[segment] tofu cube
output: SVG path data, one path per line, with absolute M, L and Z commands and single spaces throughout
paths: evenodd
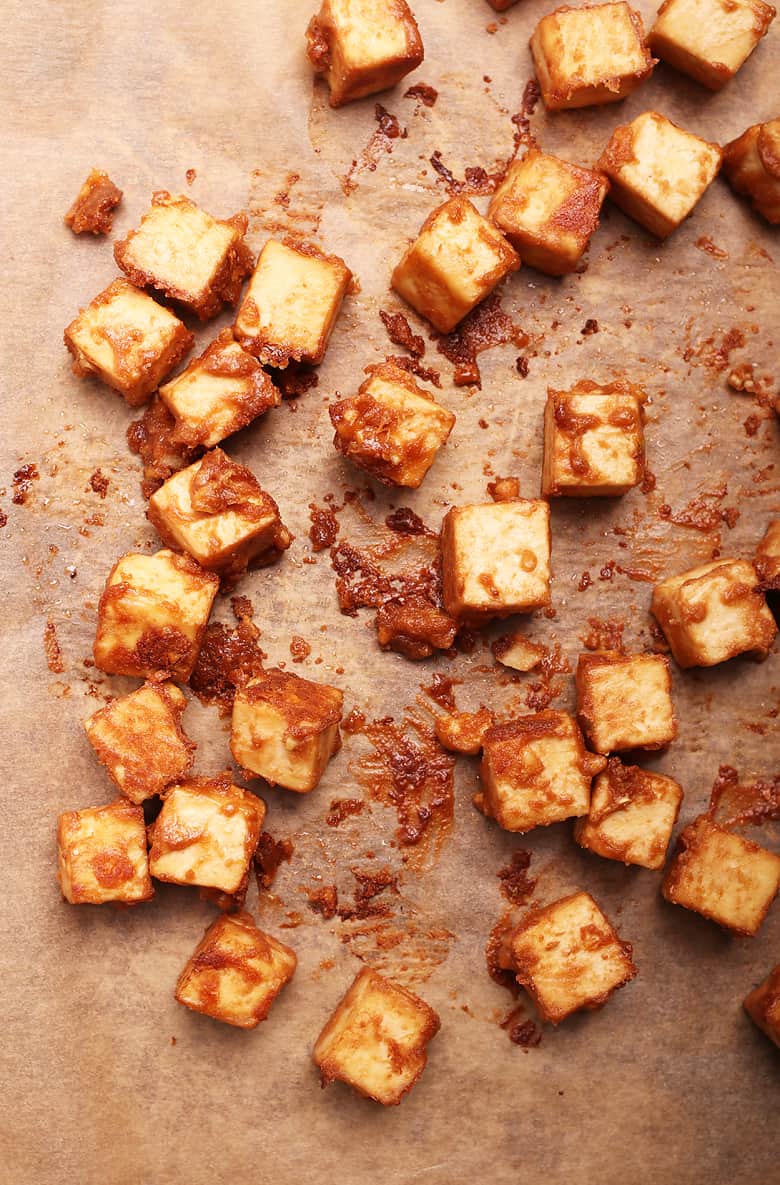
M 455 415 L 439 405 L 428 392 L 417 385 L 409 373 L 392 363 L 383 363 L 371 368 L 370 376 L 361 386 L 356 396 L 340 400 L 330 406 L 329 413 L 335 430 L 334 445 L 358 467 L 383 484 L 413 488 L 419 488 L 439 449 L 445 444 L 455 423 Z
M 202 320 L 215 316 L 225 304 L 234 305 L 239 297 L 243 279 L 252 269 L 254 258 L 243 240 L 248 225 L 246 214 L 239 214 L 226 221 L 217 220 L 185 196 L 159 191 L 153 195 L 151 208 L 143 215 L 139 228 L 114 244 L 114 257 L 119 267 L 138 288 L 152 287 L 178 303 Z
M 568 109 L 619 101 L 636 89 L 651 73 L 655 63 L 646 46 L 641 15 L 624 2 L 585 6 L 581 8 L 561 7 L 541 19 L 532 35 L 530 46 L 544 103 L 551 110 Z
M 643 424 L 643 406 L 645 393 L 628 382 L 618 381 L 605 384 L 580 379 L 569 391 L 548 390 L 544 421 L 544 456 L 542 482 L 542 496 L 618 497 L 643 481 L 645 456 Z
M 753 1022 L 780 1048 L 780 964 L 778 964 L 764 981 L 749 993 L 744 1002 L 744 1007 Z
M 116 279 L 70 322 L 64 333 L 65 344 L 73 357 L 73 371 L 79 377 L 94 375 L 121 394 L 131 407 L 145 403 L 161 382 L 191 349 L 195 338 L 179 319 L 124 279 Z
M 573 817 L 588 814 L 592 777 L 604 768 L 606 760 L 586 751 L 581 732 L 574 719 L 566 713 L 548 710 L 489 728 L 482 737 L 483 756 L 480 771 L 482 795 L 477 804 L 505 830 L 522 833 Z
M 185 683 L 192 672 L 219 584 L 218 576 L 204 571 L 188 557 L 162 550 L 153 555 L 130 553 L 120 558 L 111 571 L 99 603 L 97 632 L 93 650 L 96 667 L 107 673 L 147 678 L 162 673 Z
M 740 935 L 754 935 L 761 925 L 780 887 L 780 857 L 755 843 L 720 826 L 706 816 L 700 816 L 679 835 L 677 850 L 664 878 L 663 895 L 668 901 L 693 911 Z
M 653 654 L 624 655 L 605 651 L 579 656 L 576 678 L 578 720 L 592 748 L 602 754 L 635 749 L 658 749 L 664 747 L 676 738 L 678 730 L 671 695 L 671 675 L 670 664 L 665 656 Z
M 662 869 L 683 796 L 682 788 L 674 779 L 636 766 L 625 765 L 617 758 L 610 758 L 606 769 L 594 780 L 589 813 L 575 824 L 574 835 L 579 845 L 605 858 L 653 869 Z
M 721 89 L 736 73 L 757 46 L 776 14 L 775 8 L 761 0 L 664 0 L 648 38 L 649 47 L 659 58 L 714 91 Z
M 150 498 L 147 514 L 164 543 L 173 549 L 185 551 L 204 569 L 235 578 L 245 572 L 250 563 L 265 564 L 275 561 L 290 545 L 292 537 L 282 522 L 276 501 L 261 488 L 255 476 L 248 468 L 233 461 L 218 447 L 187 468 L 173 475 Z
M 150 847 L 149 864 L 151 875 L 158 880 L 215 889 L 227 894 L 236 894 L 246 887 L 250 863 L 255 853 L 266 809 L 263 801 L 251 793 L 232 784 L 230 771 L 214 778 L 195 777 L 174 785 L 165 793 L 162 809 L 149 830 Z
M 424 51 L 417 23 L 405 0 L 323 0 L 319 13 L 311 19 L 307 31 L 308 55 L 315 72 L 324 76 L 330 89 L 330 105 L 335 107 L 394 86 L 423 61 Z
M 758 547 L 754 564 L 762 589 L 771 591 L 780 590 L 780 519 L 776 519 L 770 523 Z
M 634 978 L 637 971 L 632 959 L 632 946 L 620 938 L 591 895 L 586 892 L 578 892 L 541 909 L 532 911 L 515 930 L 509 943 L 518 982 L 530 995 L 542 1020 L 556 1025 L 580 1009 L 594 1010 L 604 1005 L 613 992 Z
M 625 213 L 662 239 L 671 234 L 690 214 L 720 170 L 722 154 L 718 145 L 706 141 L 682 129 L 657 112 L 649 111 L 640 115 L 629 124 L 616 128 L 597 166 L 610 180 L 610 197 Z
M 267 670 L 240 689 L 235 696 L 232 719 L 231 748 L 234 758 L 243 768 L 287 789 L 306 794 L 317 786 L 330 759 L 339 750 L 341 743 L 339 727 L 343 706 L 343 693 L 337 688 L 312 682 L 301 677 L 278 670 Z
M 113 211 L 121 201 L 123 195 L 121 190 L 113 183 L 107 173 L 93 168 L 82 185 L 76 198 L 64 217 L 65 224 L 71 228 L 74 234 L 90 233 L 98 235 L 110 233 L 113 222 Z
M 298 959 L 293 950 L 257 927 L 250 914 L 242 913 L 220 916 L 208 929 L 179 977 L 175 992 L 177 1002 L 193 1010 L 238 1028 L 251 1029 L 266 1019 L 276 997 L 294 975 Z
M 400 296 L 440 332 L 448 333 L 477 305 L 484 300 L 502 279 L 520 266 L 520 259 L 498 229 L 482 216 L 466 197 L 454 197 L 433 211 L 424 222 L 418 236 L 393 271 L 391 285 Z
M 599 223 L 599 212 L 609 187 L 607 179 L 600 173 L 574 165 L 532 148 L 523 159 L 512 163 L 490 203 L 488 215 L 516 249 L 524 263 L 550 275 L 561 276 L 575 271 Z
M 723 151 L 723 170 L 730 184 L 735 191 L 748 197 L 756 210 L 771 224 L 780 224 L 780 117 L 749 127 L 741 136 L 727 144 Z
M 174 683 L 150 683 L 128 695 L 114 700 L 85 720 L 86 735 L 99 761 L 122 794 L 136 804 L 162 792 L 169 785 L 185 776 L 191 767 L 196 746 L 182 730 L 181 718 L 186 706 L 185 696 Z
M 292 361 L 316 365 L 322 362 L 344 298 L 350 287 L 352 273 L 340 257 L 326 254 L 311 246 L 268 240 L 262 250 L 234 326 L 234 333 L 241 346 L 265 365 L 283 369 Z
M 441 543 L 444 605 L 448 613 L 457 618 L 477 621 L 526 612 L 548 605 L 550 601 L 550 536 L 549 505 L 543 500 L 517 500 L 452 508 L 443 521 Z
M 142 807 L 120 798 L 112 803 L 97 807 L 65 812 L 59 816 L 57 829 L 58 877 L 63 897 L 72 904 L 102 904 L 110 902 L 132 905 L 152 899 L 154 892 L 149 873 L 146 830 Z
M 318 1037 L 313 1053 L 324 1086 L 335 1080 L 345 1082 L 360 1093 L 385 1105 L 397 1105 L 420 1078 L 427 1061 L 426 1046 L 439 1030 L 440 1020 L 436 1012 L 415 994 L 366 967 L 359 973 Z
M 482 749 L 485 735 L 493 724 L 493 716 L 488 709 L 481 707 L 474 713 L 457 712 L 436 717 L 434 728 L 435 734 L 440 744 L 449 751 L 476 756 Z
M 245 427 L 261 414 L 281 403 L 281 395 L 259 363 L 236 343 L 229 329 L 221 332 L 200 357 L 191 362 L 185 370 L 158 390 L 160 397 L 177 422 L 170 437 L 173 443 L 192 448 L 212 448 L 228 436 Z
M 712 666 L 743 653 L 750 653 L 758 658 L 766 657 L 777 631 L 774 620 L 765 600 L 755 568 L 745 560 L 721 558 L 665 580 L 654 587 L 651 608 L 665 635 L 676 661 L 681 667 Z
M 516 671 L 526 673 L 538 668 L 548 652 L 543 645 L 535 643 L 520 633 L 516 633 L 498 637 L 491 645 L 492 652 L 497 662 L 504 666 Z

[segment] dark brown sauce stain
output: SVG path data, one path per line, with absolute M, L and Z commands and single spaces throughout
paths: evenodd
M 65 667 L 62 659 L 61 650 L 57 636 L 55 624 L 49 619 L 44 627 L 43 644 L 48 668 L 52 673 L 59 674 L 64 673 Z
M 308 533 L 314 551 L 318 552 L 333 546 L 338 538 L 339 530 L 339 525 L 333 506 L 320 507 L 313 503 L 309 504 L 309 514 L 311 525 Z
M 521 349 L 529 343 L 529 337 L 502 308 L 500 294 L 492 293 L 466 317 L 454 331 L 446 335 L 435 335 L 437 350 L 455 366 L 453 380 L 456 386 L 470 385 L 481 389 L 481 377 L 477 359 L 478 355 L 487 350 L 510 343 Z
M 401 313 L 392 314 L 380 309 L 379 314 L 391 342 L 407 350 L 415 358 L 421 358 L 425 353 L 425 342 L 421 336 L 414 334 L 407 318 Z
M 419 82 L 408 88 L 404 93 L 404 98 L 411 98 L 418 101 L 418 108 L 420 103 L 428 108 L 432 108 L 435 104 L 438 98 L 438 91 L 433 87 L 423 82 Z
M 381 103 L 375 103 L 374 114 L 377 125 L 367 144 L 358 157 L 353 160 L 347 173 L 341 180 L 342 191 L 348 196 L 358 187 L 357 177 L 363 172 L 375 172 L 383 155 L 392 153 L 396 140 L 406 138 L 408 133 L 406 128 L 402 128 L 397 117 L 386 109 Z
M 678 526 L 687 527 L 705 533 L 715 531 L 723 522 L 730 528 L 734 527 L 741 512 L 735 507 L 722 507 L 721 503 L 728 493 L 727 483 L 722 483 L 711 491 L 703 491 L 697 495 L 681 510 L 674 511 L 670 505 L 665 503 L 658 508 L 659 517 Z
M 766 779 L 760 778 L 751 782 L 741 783 L 738 770 L 728 765 L 721 765 L 711 791 L 708 814 L 724 826 L 758 825 L 780 819 L 780 773 Z
M 517 907 L 527 904 L 537 884 L 537 879 L 529 875 L 529 870 L 532 859 L 532 853 L 525 849 L 518 849 L 512 854 L 509 865 L 502 867 L 497 874 L 500 881 L 500 891 L 510 904 Z
M 27 463 L 14 472 L 12 483 L 12 503 L 20 506 L 25 505 L 31 492 L 33 482 L 40 480 L 40 474 L 35 463 Z

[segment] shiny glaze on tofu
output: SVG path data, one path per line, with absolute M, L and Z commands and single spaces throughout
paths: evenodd
M 319 13 L 312 18 L 307 29 L 308 56 L 316 73 L 324 76 L 330 89 L 330 105 L 335 107 L 394 86 L 423 61 L 424 49 L 417 24 L 406 0 L 323 0 Z

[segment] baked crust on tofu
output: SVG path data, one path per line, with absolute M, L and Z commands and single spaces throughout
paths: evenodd
M 649 111 L 640 115 L 629 124 L 616 128 L 598 163 L 598 168 L 608 176 L 610 183 L 610 198 L 627 214 L 660 238 L 666 238 L 688 217 L 720 169 L 722 154 L 718 145 L 704 140 L 682 129 L 657 112 Z
M 510 949 L 518 982 L 531 996 L 542 1020 L 556 1025 L 580 1009 L 594 1010 L 604 1005 L 613 992 L 633 979 L 637 971 L 632 959 L 632 946 L 620 938 L 589 893 L 579 892 L 543 908 L 531 912 L 515 930 L 510 939 Z
M 625 765 L 617 758 L 610 758 L 604 771 L 597 776 L 593 784 L 589 814 L 575 823 L 574 836 L 579 845 L 603 857 L 652 869 L 662 868 L 683 797 L 682 789 L 675 779 L 634 766 Z
M 774 620 L 765 600 L 755 568 L 747 561 L 724 557 L 665 580 L 654 587 L 651 609 L 662 629 L 676 661 L 682 667 L 711 666 L 748 652 L 759 659 L 766 656 L 777 632 Z
M 406 0 L 323 0 L 319 13 L 311 19 L 307 31 L 308 55 L 315 72 L 324 76 L 330 89 L 330 105 L 335 107 L 394 86 L 424 60 L 424 49 L 417 24 Z
M 202 320 L 215 316 L 225 304 L 234 305 L 239 297 L 243 279 L 252 269 L 254 259 L 244 241 L 247 224 L 246 214 L 239 214 L 225 221 L 216 220 L 185 196 L 159 191 L 153 195 L 151 208 L 143 215 L 139 228 L 114 244 L 114 260 L 137 287 L 152 287 L 179 303 Z
M 371 368 L 370 376 L 359 388 L 357 395 L 338 401 L 330 406 L 329 413 L 335 429 L 334 445 L 357 466 L 383 484 L 416 488 L 420 486 L 438 451 L 446 442 L 455 423 L 455 415 L 439 405 L 428 392 L 416 384 L 410 374 L 393 363 L 383 363 Z
M 327 254 L 310 245 L 268 240 L 261 252 L 234 326 L 235 337 L 245 349 L 264 364 L 285 369 L 291 361 L 316 365 L 322 362 L 344 298 L 352 281 L 352 273 L 340 257 Z
M 755 843 L 720 826 L 706 816 L 700 816 L 679 835 L 677 850 L 667 870 L 663 883 L 663 895 L 667 900 L 697 913 L 738 934 L 752 936 L 758 931 L 780 887 L 780 857 Z
M 142 807 L 120 798 L 112 803 L 97 807 L 65 812 L 59 816 L 57 829 L 58 877 L 63 897 L 72 904 L 102 904 L 111 902 L 132 905 L 151 899 L 154 894 L 148 867 L 146 831 Z
M 749 197 L 754 208 L 771 224 L 780 224 L 780 118 L 775 118 L 764 123 L 751 126 L 742 135 L 725 146 L 723 153 L 723 170 L 731 186 L 736 192 Z
M 124 279 L 116 279 L 85 308 L 64 330 L 65 343 L 73 358 L 73 371 L 79 377 L 95 375 L 123 396 L 129 405 L 135 407 L 145 403 L 161 382 L 191 349 L 195 338 L 179 319 Z
M 258 928 L 250 914 L 242 913 L 221 916 L 210 926 L 179 977 L 175 992 L 177 1002 L 193 1010 L 238 1028 L 251 1029 L 266 1019 L 276 997 L 293 976 L 297 965 L 297 957 L 292 949 Z
M 780 1047 L 780 963 L 770 973 L 767 978 L 747 995 L 744 1001 L 745 1010 L 754 1022 L 774 1044 Z
M 217 575 L 206 572 L 189 557 L 162 550 L 153 555 L 130 553 L 120 558 L 111 570 L 98 607 L 98 626 L 93 650 L 96 667 L 108 673 L 147 678 L 162 673 L 185 683 L 192 672 L 219 583 Z
M 69 226 L 75 234 L 90 233 L 97 235 L 110 233 L 113 222 L 113 212 L 122 199 L 122 191 L 112 182 L 107 173 L 93 168 L 82 185 L 76 198 L 64 217 L 65 224 Z
M 647 395 L 639 388 L 624 380 L 603 384 L 581 379 L 569 391 L 548 390 L 544 422 L 544 457 L 542 481 L 542 496 L 620 496 L 643 480 L 645 455 L 643 424 L 643 404 Z
M 599 212 L 609 187 L 607 179 L 596 171 L 581 167 L 531 148 L 524 158 L 511 164 L 504 179 L 490 202 L 488 216 L 505 235 L 518 252 L 524 264 L 551 275 L 559 276 L 575 271 L 599 223 Z
M 497 228 L 479 213 L 466 197 L 457 196 L 437 207 L 424 222 L 417 238 L 394 269 L 391 280 L 393 289 L 440 332 L 448 333 L 478 304 L 487 297 L 504 276 L 520 267 L 519 257 Z
M 678 730 L 671 695 L 671 668 L 666 656 L 651 654 L 624 655 L 606 651 L 580 655 L 576 673 L 578 720 L 592 748 L 601 754 L 634 749 L 656 749 L 664 747 L 676 738 Z
M 167 786 L 185 776 L 192 765 L 196 745 L 188 739 L 182 728 L 181 718 L 186 707 L 186 699 L 180 689 L 170 682 L 150 683 L 126 696 L 114 700 L 85 720 L 85 731 L 98 759 L 122 794 L 137 804 L 164 791 Z
M 757 549 L 754 566 L 759 578 L 761 588 L 766 591 L 780 590 L 780 519 L 776 519 L 770 523 Z
M 651 74 L 655 63 L 646 46 L 641 15 L 624 2 L 584 6 L 578 9 L 564 5 L 541 19 L 532 36 L 530 46 L 543 99 L 548 110 L 567 109 L 616 102 L 632 92 Z
M 415 994 L 381 976 L 369 968 L 364 968 L 358 975 L 321 1032 L 314 1047 L 313 1058 L 319 1068 L 323 1087 L 335 1080 L 345 1082 L 362 1094 L 384 1105 L 396 1105 L 420 1078 L 427 1062 L 426 1045 L 439 1031 L 440 1021 L 435 1011 Z
M 343 693 L 337 688 L 313 682 L 280 670 L 267 670 L 247 683 L 235 696 L 232 720 L 231 747 L 234 758 L 245 769 L 289 790 L 306 793 L 316 787 L 330 759 L 339 750 L 341 743 L 339 727 L 343 706 Z
M 651 51 L 664 61 L 712 90 L 719 90 L 730 80 L 751 54 L 767 31 L 776 14 L 775 7 L 760 0 L 664 0 L 648 38 Z

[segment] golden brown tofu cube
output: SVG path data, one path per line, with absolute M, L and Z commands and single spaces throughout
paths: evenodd
M 358 975 L 318 1037 L 313 1053 L 314 1060 L 319 1068 L 323 1085 L 338 1080 L 346 1083 L 362 1094 L 385 1105 L 397 1105 L 420 1077 L 427 1062 L 426 1045 L 439 1031 L 440 1021 L 435 1011 L 412 992 L 388 980 L 369 968 L 364 968 Z
M 659 58 L 712 90 L 719 90 L 732 78 L 757 46 L 776 14 L 775 8 L 761 0 L 664 0 L 648 38 L 649 47 Z
M 599 212 L 609 187 L 607 179 L 600 173 L 574 165 L 532 148 L 523 159 L 512 163 L 490 203 L 488 215 L 516 249 L 524 263 L 550 275 L 558 276 L 574 272 L 599 223 Z
M 267 670 L 240 689 L 235 696 L 232 720 L 231 747 L 234 758 L 243 768 L 287 789 L 303 793 L 309 792 L 317 786 L 330 759 L 339 750 L 341 742 L 339 727 L 343 706 L 343 693 L 337 688 L 313 682 L 279 670 Z
M 556 1024 L 580 1009 L 594 1010 L 604 1005 L 613 992 L 633 979 L 636 974 L 631 945 L 620 938 L 591 895 L 586 892 L 579 892 L 541 909 L 533 911 L 521 922 L 510 939 L 510 948 L 518 982 L 531 996 L 542 1020 Z
M 108 673 L 148 678 L 162 672 L 184 683 L 192 672 L 219 584 L 218 576 L 204 571 L 189 557 L 162 550 L 152 555 L 130 553 L 120 558 L 110 573 L 98 607 L 98 626 L 93 650 L 96 667 Z
M 697 913 L 738 934 L 753 935 L 758 931 L 780 887 L 780 857 L 755 843 L 720 826 L 706 816 L 700 816 L 679 835 L 677 850 L 663 880 L 663 895 L 667 900 Z
M 417 24 L 406 0 L 323 0 L 319 13 L 311 19 L 307 31 L 308 55 L 315 72 L 324 76 L 329 86 L 331 106 L 335 107 L 394 86 L 423 61 L 424 49 Z
M 268 240 L 262 250 L 234 326 L 234 333 L 241 346 L 264 364 L 285 369 L 291 361 L 316 365 L 322 362 L 344 298 L 352 281 L 352 273 L 340 257 L 326 254 L 311 246 Z
M 113 222 L 113 211 L 122 199 L 122 191 L 112 182 L 107 173 L 101 170 L 92 169 L 80 189 L 76 198 L 64 217 L 64 222 L 77 234 L 88 232 L 94 234 L 106 234 L 111 231 Z
M 569 391 L 548 390 L 544 422 L 544 456 L 542 482 L 542 496 L 620 496 L 643 481 L 645 456 L 643 424 L 643 405 L 645 393 L 628 382 L 619 381 L 605 384 L 580 379 Z
M 114 244 L 115 260 L 131 281 L 140 288 L 152 287 L 204 320 L 216 315 L 225 304 L 234 305 L 239 297 L 243 279 L 252 270 L 253 257 L 244 241 L 247 224 L 247 216 L 241 213 L 226 221 L 217 220 L 185 196 L 159 191 L 153 195 L 151 208 L 143 215 L 139 228 Z
M 248 791 L 232 785 L 230 771 L 212 778 L 195 777 L 171 786 L 165 794 L 162 810 L 149 830 L 150 847 L 149 864 L 151 875 L 158 880 L 215 889 L 227 894 L 236 894 L 246 887 L 250 863 L 255 853 L 265 814 L 265 802 Z
M 772 615 L 766 603 L 755 568 L 748 561 L 721 558 L 665 580 L 654 588 L 651 608 L 665 635 L 676 661 L 681 667 L 712 666 L 743 653 L 750 653 L 759 658 L 766 656 L 777 631 Z
M 627 214 L 660 238 L 668 237 L 688 216 L 720 170 L 722 153 L 718 145 L 706 141 L 682 129 L 657 112 L 650 111 L 642 114 L 627 125 L 616 128 L 597 165 L 610 179 L 610 198 Z
M 596 752 L 604 754 L 637 748 L 648 749 L 662 748 L 675 739 L 678 730 L 671 695 L 671 668 L 666 656 L 650 654 L 623 655 L 611 652 L 581 654 L 578 662 L 576 681 L 578 719 L 591 746 Z
M 184 694 L 172 682 L 150 683 L 128 695 L 114 700 L 85 720 L 85 731 L 98 759 L 120 791 L 136 804 L 162 792 L 167 786 L 185 776 L 191 767 L 196 746 L 182 730 L 181 718 L 186 706 Z
M 733 189 L 749 198 L 754 208 L 771 224 L 780 224 L 780 118 L 775 118 L 764 123 L 751 126 L 739 137 L 725 146 L 723 153 L 723 170 Z
M 550 540 L 549 505 L 543 500 L 517 500 L 452 508 L 446 516 L 442 528 L 442 563 L 444 604 L 448 613 L 457 618 L 479 620 L 526 612 L 548 605 L 550 600 Z
M 133 905 L 151 899 L 154 894 L 148 867 L 146 829 L 142 807 L 120 798 L 107 805 L 62 813 L 59 817 L 57 831 L 58 877 L 63 897 L 72 904 L 101 904 L 111 902 Z
M 764 981 L 749 993 L 744 1001 L 744 1008 L 754 1023 L 780 1048 L 780 964 L 778 964 Z
M 258 928 L 250 914 L 242 913 L 221 916 L 210 926 L 179 977 L 175 992 L 177 1002 L 195 1011 L 239 1028 L 252 1029 L 266 1019 L 276 997 L 293 976 L 297 965 L 297 958 L 293 950 Z
M 481 706 L 475 713 L 456 712 L 436 718 L 434 726 L 435 735 L 443 747 L 453 752 L 471 755 L 477 755 L 482 749 L 485 735 L 493 723 L 492 713 Z
M 675 779 L 634 766 L 624 765 L 618 758 L 610 758 L 606 768 L 594 781 L 588 817 L 577 820 L 574 831 L 576 841 L 583 847 L 603 857 L 652 869 L 662 868 L 683 797 L 683 791 Z
M 564 6 L 542 18 L 533 33 L 530 46 L 543 99 L 548 110 L 567 109 L 615 102 L 634 91 L 651 73 L 655 63 L 646 47 L 641 16 L 624 1 L 575 8 Z
M 483 756 L 480 771 L 482 789 L 481 808 L 505 830 L 522 832 L 588 813 L 592 778 L 604 768 L 606 760 L 586 751 L 579 727 L 571 716 L 559 711 L 544 711 L 489 728 L 482 738 Z
M 123 396 L 130 406 L 139 406 L 147 401 L 159 384 L 191 349 L 194 337 L 179 319 L 124 279 L 116 279 L 70 322 L 64 333 L 65 344 L 73 357 L 73 372 L 80 377 L 95 375 Z
M 501 233 L 464 197 L 453 197 L 431 213 L 423 224 L 418 236 L 393 271 L 391 283 L 396 292 L 442 333 L 448 333 L 478 304 L 483 300 L 507 274 L 520 267 L 520 259 Z
M 776 519 L 770 523 L 758 547 L 754 564 L 762 589 L 767 590 L 780 590 L 780 519 Z
M 455 415 L 439 405 L 428 392 L 417 385 L 409 373 L 392 363 L 383 363 L 371 368 L 371 375 L 360 387 L 357 395 L 333 403 L 328 411 L 335 430 L 334 445 L 357 466 L 383 484 L 416 488 L 420 486 L 438 451 L 447 441 L 455 422 Z

